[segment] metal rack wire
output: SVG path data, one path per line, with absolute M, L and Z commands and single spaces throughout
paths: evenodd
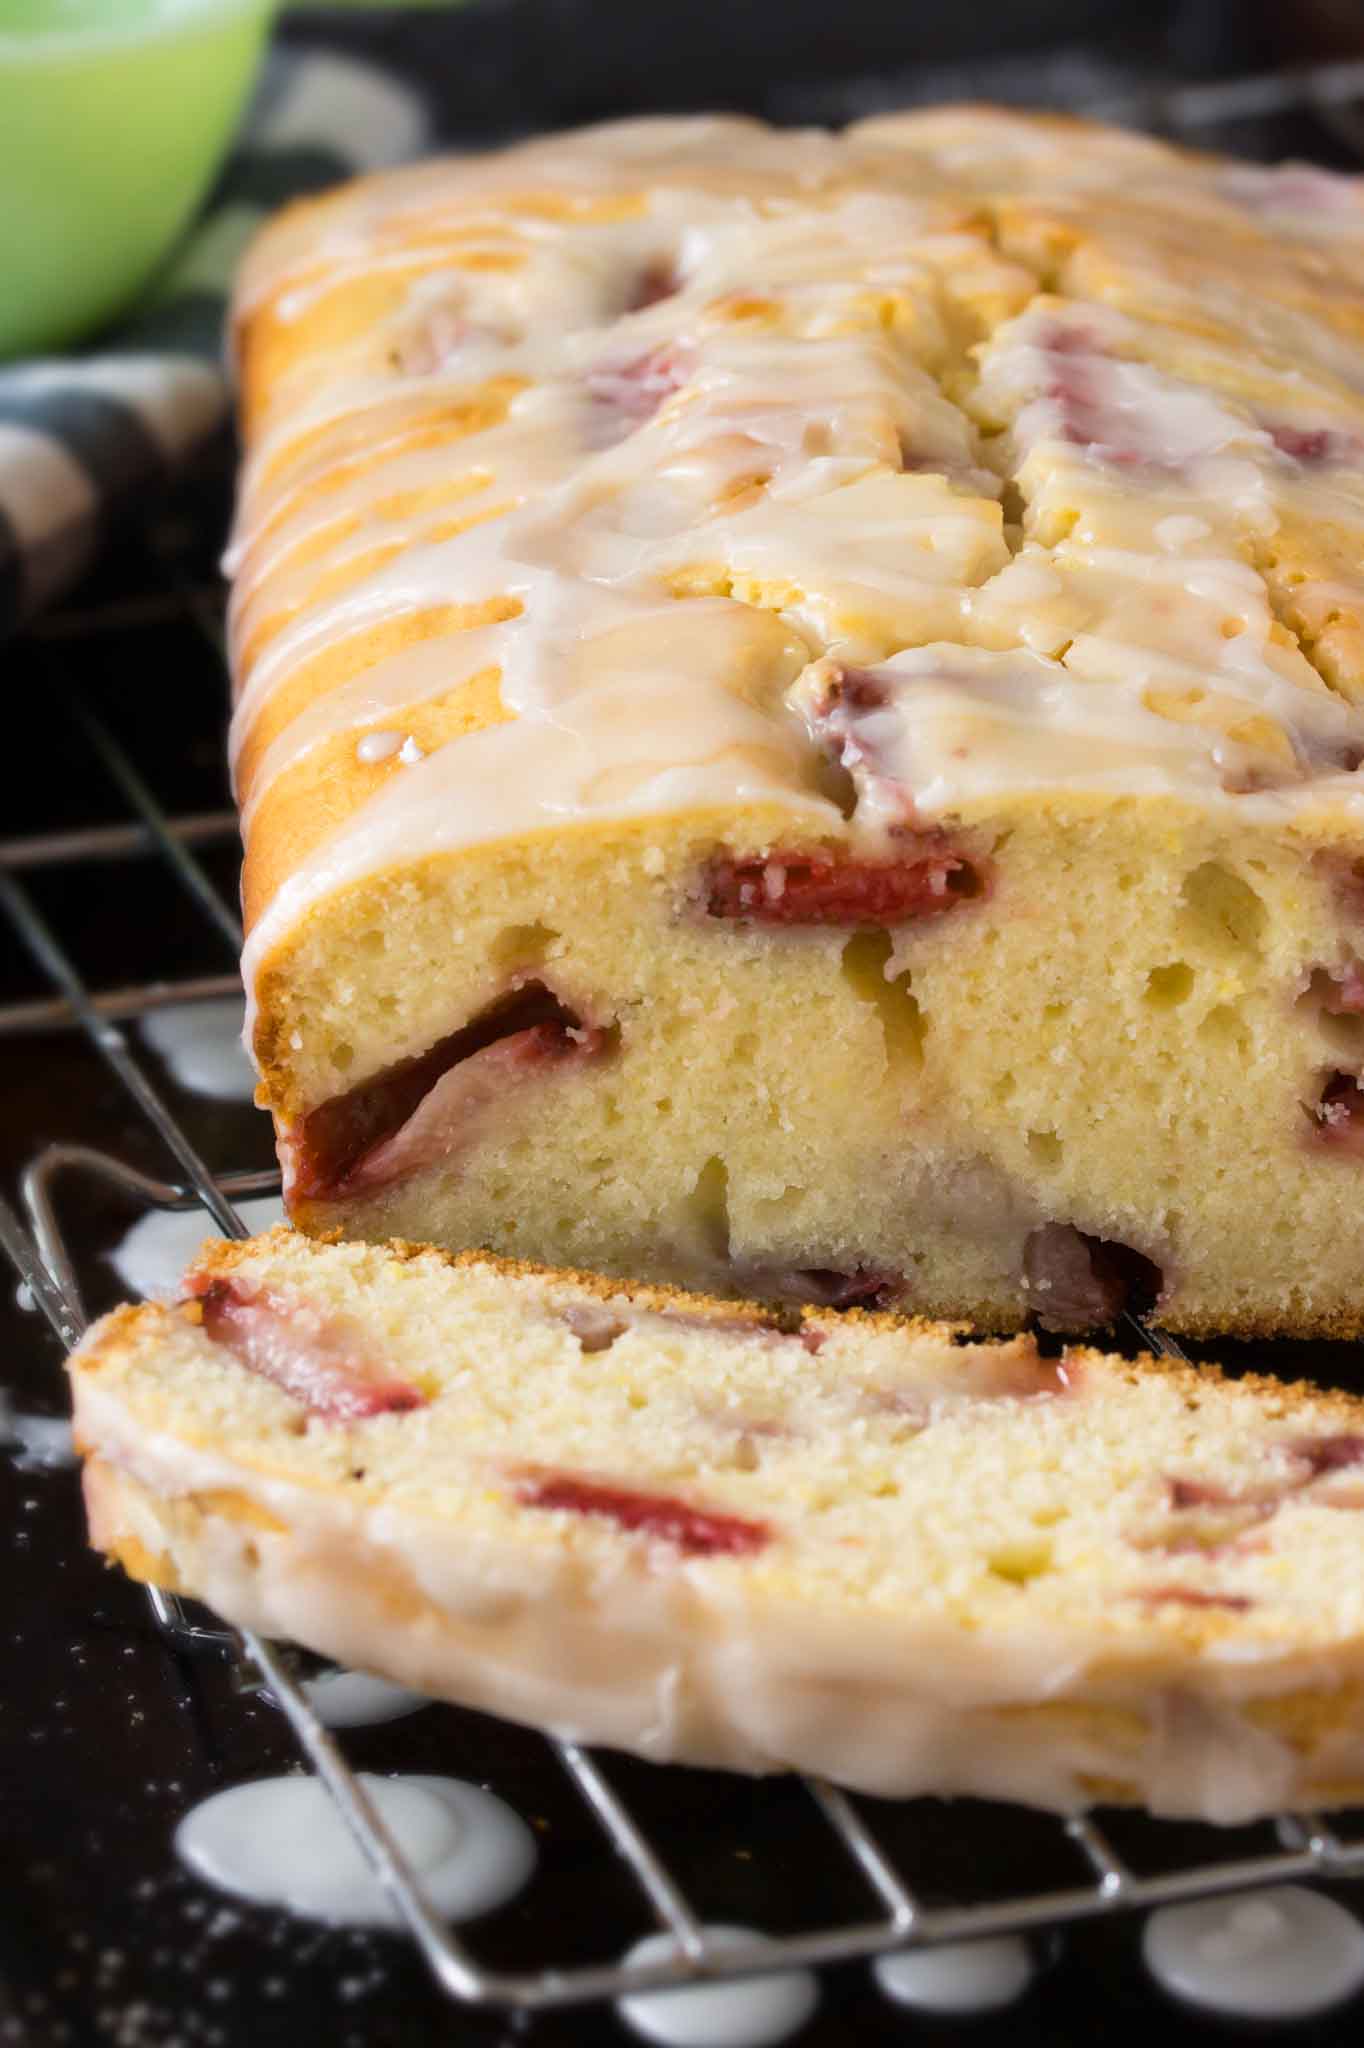
M 278 1649 L 258 1637 L 198 1622 L 177 1598 L 156 1591 L 150 1595 L 156 1623 L 181 1650 L 244 1656 L 257 1670 L 442 1989 L 455 2000 L 529 2010 L 621 1997 L 700 1979 L 720 1979 L 863 1958 L 908 1947 L 1047 1928 L 1098 1915 L 1293 1879 L 1364 1877 L 1364 1839 L 1349 1841 L 1316 1817 L 1286 1816 L 1277 1821 L 1278 1851 L 1138 1873 L 1091 1815 L 1060 1821 L 1083 1877 L 1070 1885 L 976 1903 L 931 1906 L 915 1893 L 857 1802 L 827 1782 L 805 1781 L 810 1802 L 866 1891 L 865 1915 L 738 1947 L 711 1944 L 700 1913 L 601 1762 L 572 1741 L 553 1742 L 552 1750 L 675 1949 L 661 1961 L 568 1967 L 530 1965 L 515 1971 L 486 1969 L 442 1919 Z M 80 1282 L 61 1219 L 61 1184 L 71 1176 L 93 1176 L 149 1210 L 203 1211 L 225 1235 L 246 1235 L 235 1202 L 278 1190 L 277 1173 L 216 1167 L 205 1159 L 136 1058 L 125 1027 L 167 1004 L 193 1004 L 237 992 L 237 978 L 227 973 L 91 991 L 37 900 L 30 878 L 62 866 L 158 862 L 223 944 L 235 950 L 241 933 L 199 858 L 200 850 L 231 841 L 237 826 L 229 810 L 170 818 L 83 693 L 72 651 L 127 621 L 128 606 L 60 615 L 42 629 L 49 655 L 60 664 L 79 726 L 127 809 L 120 823 L 0 841 L 0 920 L 40 969 L 48 994 L 0 1006 L 0 1040 L 53 1030 L 78 1032 L 144 1117 L 175 1169 L 173 1177 L 155 1178 L 104 1151 L 66 1142 L 46 1145 L 21 1177 L 28 1223 L 0 1196 L 0 1242 L 61 1342 L 72 1346 L 87 1324 Z M 1308 108 L 1328 119 L 1332 134 L 1364 152 L 1364 65 L 1185 90 L 1104 111 L 1184 135 L 1243 118 Z M 207 626 L 203 596 L 172 581 L 150 614 L 203 636 Z M 1172 1341 L 1135 1323 L 1133 1332 L 1151 1348 L 1179 1353 Z

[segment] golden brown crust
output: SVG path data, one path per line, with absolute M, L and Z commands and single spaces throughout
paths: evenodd
M 151 1302 L 119 1304 L 102 1318 L 82 1347 L 82 1369 L 92 1372 L 133 1344 L 146 1328 L 167 1312 L 162 1304 Z
M 456 1251 L 392 1238 L 372 1248 L 402 1264 L 431 1263 L 452 1270 L 475 1267 L 530 1281 L 577 1287 L 603 1300 L 626 1298 L 645 1309 L 679 1311 L 729 1321 L 740 1315 L 766 1328 L 787 1328 L 793 1314 L 756 1299 L 726 1298 L 655 1283 L 630 1282 L 595 1273 L 515 1259 L 477 1248 Z M 1364 1397 L 1320 1387 L 1307 1380 L 1288 1381 L 1262 1372 L 1229 1371 L 1219 1362 L 1192 1363 L 1168 1356 L 1143 1352 L 1123 1363 L 1132 1374 L 1156 1374 L 1185 1387 L 1192 1399 L 1212 1385 L 1234 1382 L 1253 1391 L 1281 1398 L 1286 1412 L 1303 1403 L 1326 1408 L 1345 1426 L 1364 1429 Z M 931 1318 L 889 1309 L 832 1309 L 811 1303 L 797 1312 L 804 1323 L 834 1329 L 847 1326 L 968 1343 L 989 1336 L 972 1317 Z M 223 1276 L 269 1249 L 346 1241 L 336 1228 L 314 1239 L 283 1223 L 249 1241 L 207 1240 L 191 1262 L 189 1272 Z M 100 1345 L 135 1337 L 146 1306 L 120 1309 L 105 1327 Z M 1082 1372 L 1087 1360 L 1114 1364 L 1113 1356 L 1090 1344 L 1067 1345 L 1064 1356 Z M 1032 1347 L 1031 1334 L 1005 1334 L 1004 1341 Z
M 476 1248 L 453 1252 L 440 1247 L 392 1238 L 373 1248 L 401 1263 L 434 1263 L 452 1270 L 478 1266 L 515 1278 L 576 1286 L 603 1300 L 625 1296 L 646 1309 L 679 1309 L 732 1322 L 738 1313 L 770 1328 L 782 1328 L 783 1315 L 769 1304 L 690 1292 L 665 1284 L 627 1282 L 599 1274 L 517 1260 Z M 284 1222 L 253 1239 L 237 1241 L 207 1239 L 188 1269 L 196 1273 L 227 1274 L 271 1246 L 345 1242 L 342 1231 L 335 1229 L 307 1237 Z M 898 1329 L 938 1329 L 915 1318 L 879 1315 L 872 1319 Z M 813 1306 L 803 1313 L 808 1321 L 837 1315 Z M 860 1311 L 845 1311 L 840 1314 L 861 1315 Z M 137 1310 L 119 1312 L 136 1316 Z

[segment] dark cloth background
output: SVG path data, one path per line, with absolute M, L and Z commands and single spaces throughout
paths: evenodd
M 437 90 L 443 140 L 470 142 L 634 112 L 721 108 L 752 112 L 779 121 L 840 121 L 880 107 L 973 94 L 1057 104 L 1145 80 L 1205 77 L 1252 69 L 1283 55 L 1283 31 L 1295 14 L 1250 0 L 1144 0 L 943 0 L 472 0 L 460 8 L 390 13 L 332 9 L 293 18 L 284 35 L 364 52 Z

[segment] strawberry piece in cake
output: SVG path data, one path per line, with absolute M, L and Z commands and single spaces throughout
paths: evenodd
M 357 1327 L 324 1315 L 306 1301 L 268 1290 L 257 1290 L 244 1280 L 193 1277 L 190 1286 L 203 1332 L 212 1343 L 223 1347 L 251 1371 L 274 1383 L 315 1415 L 327 1421 L 358 1421 L 384 1413 L 408 1411 L 425 1403 L 421 1390 L 391 1372 Z
M 779 849 L 756 859 L 716 858 L 707 870 L 705 905 L 708 917 L 723 919 L 747 919 L 773 925 L 887 926 L 943 915 L 980 893 L 980 875 L 963 856 L 931 842 L 921 850 L 907 852 L 903 859 L 881 863 L 825 860 Z

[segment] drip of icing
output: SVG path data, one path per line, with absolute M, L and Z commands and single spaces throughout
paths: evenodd
M 176 1830 L 175 1847 L 182 1860 L 203 1880 L 238 1897 L 342 1926 L 401 1927 L 401 1916 L 368 1866 L 321 1782 L 307 1776 L 290 1776 L 255 1781 L 217 1793 L 190 1810 Z M 462 1922 L 503 1904 L 523 1888 L 535 1864 L 535 1849 L 529 1830 L 505 1803 L 472 1784 L 433 1775 L 390 1778 L 361 1773 L 361 1781 L 444 1920 Z
M 139 1022 L 139 1032 L 168 1069 L 175 1082 L 185 1090 L 223 1100 L 252 1098 L 256 1079 L 241 1046 L 242 1002 L 236 997 L 216 1001 L 173 1005 L 147 1013 Z
M 65 1418 L 41 1416 L 14 1411 L 7 1394 L 0 1392 L 0 1444 L 13 1453 L 13 1461 L 21 1470 L 32 1471 L 69 1468 L 77 1462 L 70 1421 Z
M 1157 521 L 1154 530 L 1155 538 L 1161 547 L 1171 552 L 1179 552 L 1209 538 L 1214 531 L 1207 521 L 1194 515 L 1172 514 Z
M 789 2039 L 810 2019 L 818 2001 L 818 1984 L 812 1971 L 798 1969 L 723 1983 L 707 1983 L 629 1996 L 618 2001 L 618 2010 L 633 2029 L 645 2039 L 666 2048 L 760 2048 Z M 753 1930 L 728 1924 L 704 1927 L 706 1939 L 719 1951 L 743 1949 L 764 1938 Z M 675 1952 L 672 1936 L 657 1933 L 640 1940 L 626 1953 L 626 1963 L 650 1963 L 665 1960 Z
M 337 1668 L 304 1681 L 303 1688 L 320 1720 L 327 1726 L 335 1728 L 383 1724 L 410 1715 L 434 1703 L 429 1697 L 364 1671 Z
M 1299 2020 L 1335 2007 L 1364 1988 L 1364 1929 L 1351 1913 L 1331 1898 L 1298 1886 L 1280 1886 L 1255 1893 L 1165 1907 L 1151 1914 L 1143 1933 L 1143 1954 L 1148 1968 L 1161 1987 L 1192 2004 L 1222 2013 L 1260 2020 Z
M 400 750 L 404 743 L 403 734 L 391 731 L 369 732 L 357 742 L 356 751 L 357 759 L 368 766 L 381 762 Z
M 378 717 L 409 710 L 432 697 L 443 695 L 497 664 L 505 650 L 505 633 L 498 628 L 465 631 L 455 641 L 437 638 L 407 648 L 328 693 L 290 721 L 278 738 L 266 749 L 241 805 L 242 831 L 248 833 L 261 797 L 279 776 L 336 733 L 369 724 Z M 382 738 L 395 742 L 382 758 L 400 749 L 403 734 L 385 731 Z M 365 740 L 357 742 L 357 756 Z
M 174 1298 L 179 1295 L 181 1275 L 204 1239 L 220 1236 L 203 1213 L 198 1209 L 188 1212 L 148 1211 L 106 1255 L 126 1290 L 142 1298 Z M 283 1202 L 277 1195 L 243 1200 L 235 1205 L 250 1234 L 257 1234 L 284 1220 Z
M 938 2013 L 984 2013 L 1015 2002 L 1028 1989 L 1036 1972 L 1029 1945 L 1019 1936 L 1002 1936 L 954 1943 L 878 1957 L 871 1968 L 882 1994 L 896 2003 Z

